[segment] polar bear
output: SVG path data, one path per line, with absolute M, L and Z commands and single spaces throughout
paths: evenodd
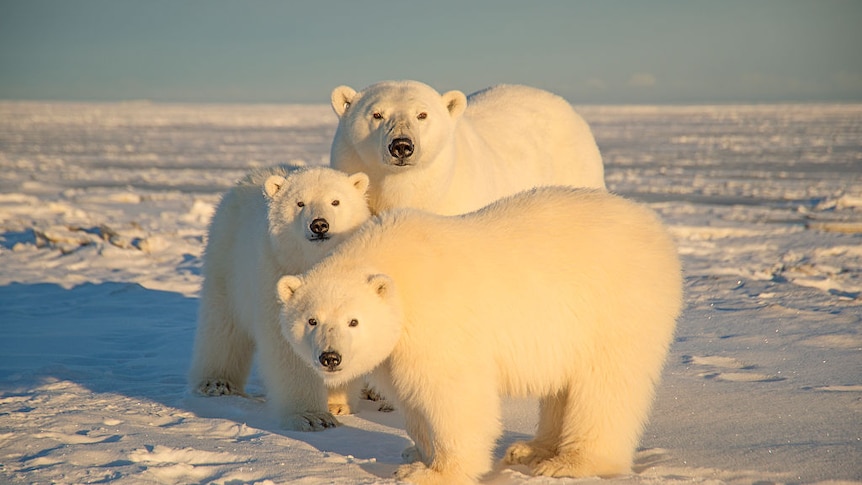
M 316 430 L 338 425 L 332 414 L 346 414 L 359 396 L 361 385 L 346 384 L 329 392 L 329 406 L 323 382 L 294 353 L 280 334 L 278 325 L 279 303 L 276 293 L 276 281 L 284 274 L 305 271 L 370 216 L 366 195 L 369 179 L 364 173 L 347 174 L 325 167 L 303 168 L 275 167 L 253 171 L 224 195 L 213 216 L 204 255 L 203 282 L 189 383 L 193 390 L 204 395 L 243 394 L 255 350 L 258 354 L 259 367 L 272 411 L 285 427 L 294 430 Z
M 536 475 L 577 477 L 628 473 L 671 340 L 682 299 L 681 267 L 673 240 L 652 210 L 597 188 L 543 187 L 505 198 L 479 211 L 461 216 L 440 216 L 410 209 L 393 210 L 373 218 L 328 256 L 303 275 L 286 275 L 277 284 L 284 307 L 281 318 L 282 332 L 299 355 L 333 386 L 366 374 L 405 412 L 407 432 L 416 445 L 403 454 L 419 461 L 401 466 L 396 476 L 410 482 L 436 484 L 470 483 L 491 468 L 493 446 L 501 431 L 499 394 L 540 397 L 540 421 L 535 439 L 514 444 L 506 452 L 504 463 L 528 465 Z
M 331 148 L 330 166 L 348 172 L 364 171 L 371 179 L 369 202 L 374 213 L 397 207 L 411 207 L 446 215 L 461 214 L 480 208 L 499 198 L 536 186 L 559 185 L 605 188 L 601 155 L 588 125 L 563 98 L 546 91 L 519 85 L 500 85 L 466 96 L 461 91 L 450 91 L 441 95 L 428 85 L 415 81 L 383 81 L 358 92 L 347 86 L 336 87 L 331 94 L 332 107 L 340 120 Z

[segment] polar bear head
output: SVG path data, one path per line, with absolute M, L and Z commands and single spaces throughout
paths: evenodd
M 393 281 L 386 275 L 339 268 L 331 271 L 321 271 L 317 268 L 303 276 L 283 276 L 277 284 L 278 295 L 283 304 L 280 323 L 282 333 L 299 356 L 322 376 L 327 385 L 336 386 L 372 371 L 389 356 L 401 335 L 402 314 Z
M 331 96 L 332 107 L 339 118 L 339 123 L 332 147 L 331 158 L 337 168 L 350 167 L 372 173 L 382 170 L 400 171 L 410 167 L 422 167 L 434 161 L 440 152 L 450 146 L 457 119 L 462 115 L 467 105 L 466 95 L 459 91 L 449 91 L 442 95 L 428 85 L 414 81 L 383 81 L 358 92 L 347 86 L 341 86 L 334 89 Z
M 267 199 L 270 240 L 277 257 L 295 258 L 297 247 L 307 262 L 317 261 L 361 224 L 371 216 L 365 195 L 369 184 L 369 177 L 361 172 L 350 175 L 326 167 L 296 169 L 283 175 L 277 174 L 269 176 L 264 183 L 264 193 Z

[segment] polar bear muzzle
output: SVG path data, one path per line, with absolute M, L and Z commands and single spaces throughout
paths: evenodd
M 309 228 L 312 233 L 312 237 L 309 239 L 316 240 L 325 240 L 329 238 L 328 233 L 329 229 L 329 225 L 328 221 L 324 218 L 316 218 L 310 223 Z
M 393 139 L 389 144 L 388 149 L 391 156 L 398 160 L 394 163 L 397 165 L 406 165 L 405 161 L 413 155 L 414 151 L 414 142 L 408 137 L 399 137 Z
M 319 355 L 318 359 L 321 365 L 325 367 L 329 372 L 336 371 L 341 362 L 342 358 L 340 353 L 333 351 L 325 351 Z

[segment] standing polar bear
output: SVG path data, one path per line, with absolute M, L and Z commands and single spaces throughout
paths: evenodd
M 602 159 L 589 126 L 565 100 L 551 93 L 526 86 L 500 85 L 466 96 L 461 91 L 450 91 L 441 95 L 428 85 L 414 81 L 383 81 L 358 92 L 347 86 L 336 87 L 331 95 L 332 106 L 340 121 L 331 148 L 331 166 L 349 173 L 360 171 L 367 173 L 371 180 L 369 202 L 374 213 L 397 207 L 412 207 L 446 215 L 460 214 L 481 208 L 499 198 L 538 186 L 553 185 L 605 188 Z
M 283 303 L 282 332 L 300 356 L 317 370 L 331 386 L 373 371 L 371 379 L 404 410 L 408 434 L 416 444 L 403 455 L 419 461 L 399 467 L 397 477 L 420 484 L 470 483 L 491 468 L 494 443 L 501 431 L 499 394 L 540 397 L 540 419 L 536 439 L 512 445 L 505 454 L 506 464 L 526 464 L 538 475 L 574 477 L 628 473 L 671 340 L 681 303 L 681 269 L 673 241 L 653 211 L 601 190 L 547 187 L 505 198 L 482 210 L 462 216 L 446 217 L 408 209 L 390 211 L 373 219 L 306 274 L 284 276 L 277 285 Z
M 306 271 L 370 216 L 365 195 L 369 179 L 363 172 L 350 175 L 327 168 L 294 168 L 276 167 L 252 172 L 224 195 L 212 219 L 204 259 L 202 292 L 189 382 L 194 391 L 207 395 L 243 394 L 255 350 L 259 357 L 259 369 L 266 388 L 268 404 L 284 426 L 294 430 L 316 430 L 338 425 L 331 412 L 348 413 L 353 394 L 358 400 L 359 388 L 349 384 L 329 392 L 329 405 L 327 409 L 327 391 L 322 381 L 291 349 L 280 333 L 278 322 L 280 305 L 276 294 L 276 283 L 281 275 Z

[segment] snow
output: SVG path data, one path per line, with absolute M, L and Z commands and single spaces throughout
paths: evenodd
M 327 105 L 203 105 L 0 102 L 0 329 L 0 483 L 388 483 L 408 443 L 400 412 L 382 413 L 370 402 L 336 429 L 310 434 L 282 430 L 266 415 L 259 378 L 252 377 L 251 397 L 204 398 L 187 394 L 185 383 L 194 328 L 205 227 L 220 194 L 250 168 L 300 160 L 313 164 L 326 163 L 336 121 Z M 593 127 L 606 161 L 609 188 L 657 209 L 677 239 L 685 267 L 686 305 L 632 475 L 601 481 L 609 483 L 862 483 L 862 105 L 760 105 L 756 106 L 595 106 L 579 108 Z M 537 421 L 534 400 L 506 400 L 498 458 L 507 444 L 532 435 Z M 555 480 L 533 477 L 523 468 L 504 468 L 485 478 L 489 484 L 594 483 L 599 479 Z

